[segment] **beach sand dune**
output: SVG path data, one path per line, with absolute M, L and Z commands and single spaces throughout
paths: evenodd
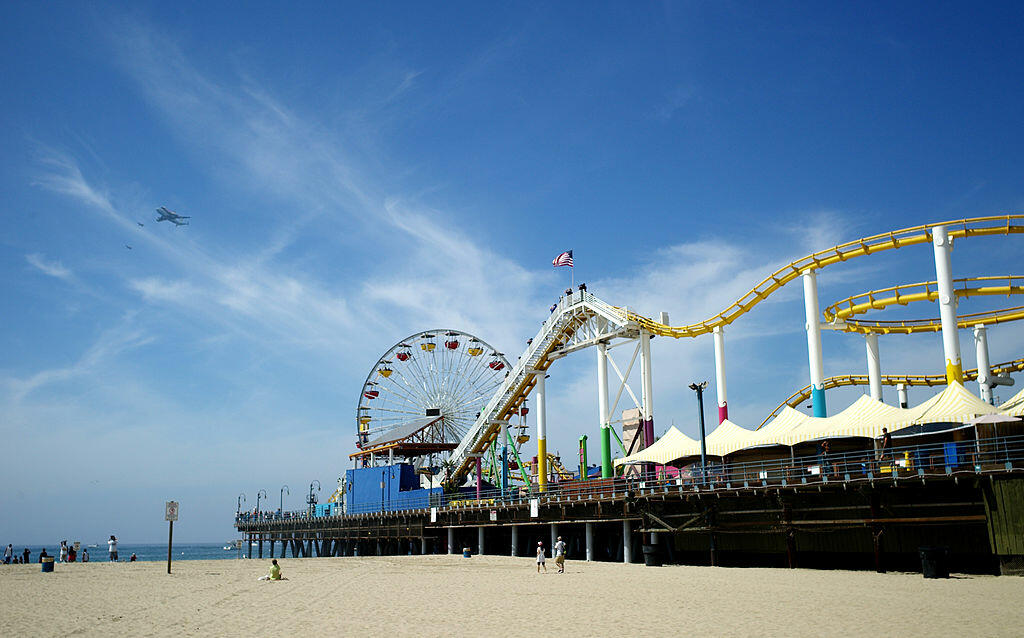
M 54 574 L 42 574 L 38 565 L 0 567 L 0 636 L 256 636 L 383 635 L 404 636 L 473 635 L 496 636 L 527 635 L 592 636 L 673 634 L 810 636 L 837 635 L 1020 636 L 1024 622 L 1024 578 L 977 576 L 927 581 L 918 574 L 878 574 L 868 572 L 680 567 L 647 568 L 643 566 L 569 561 L 566 574 L 537 574 L 531 559 L 499 557 L 396 556 L 323 559 L 279 559 L 287 582 L 257 581 L 269 569 L 269 560 L 181 561 L 166 575 L 166 563 L 101 563 L 58 565 Z

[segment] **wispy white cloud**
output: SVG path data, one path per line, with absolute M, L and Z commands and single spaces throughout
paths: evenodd
M 49 276 L 64 280 L 68 280 L 72 278 L 73 274 L 70 269 L 66 268 L 60 261 L 53 261 L 47 260 L 41 253 L 34 253 L 26 255 L 26 261 L 40 271 Z

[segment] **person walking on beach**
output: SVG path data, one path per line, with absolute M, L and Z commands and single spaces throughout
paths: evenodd
M 117 539 L 114 535 L 110 535 L 110 539 L 108 541 L 108 545 L 109 561 L 114 562 L 118 561 L 117 543 Z
M 3 560 L 4 564 L 11 564 L 13 553 L 13 548 L 12 544 L 8 544 L 5 550 L 4 554 L 4 558 Z
M 538 542 L 537 553 L 537 572 L 540 573 L 543 566 L 545 574 L 546 572 L 546 567 L 545 560 L 546 556 L 544 548 L 542 542 Z
M 558 567 L 558 573 L 564 573 L 565 565 L 565 558 L 566 546 L 560 535 L 554 547 L 555 559 L 556 564 Z
M 59 552 L 59 562 L 63 563 L 67 562 L 68 556 L 68 550 L 67 541 L 65 540 L 60 543 Z

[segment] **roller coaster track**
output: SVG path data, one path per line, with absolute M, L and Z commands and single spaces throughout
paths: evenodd
M 868 320 L 853 319 L 858 315 L 896 305 L 905 305 L 917 301 L 935 301 L 938 297 L 937 282 L 931 281 L 894 286 L 849 297 L 830 306 L 823 311 L 825 319 L 838 329 L 848 332 L 888 334 L 892 333 L 907 334 L 923 332 L 936 332 L 942 329 L 939 318 L 892 321 Z M 957 298 L 980 296 L 1024 294 L 1024 276 L 989 276 L 958 279 L 954 280 L 954 294 Z M 1024 318 L 1024 305 L 1010 308 L 958 316 L 957 321 L 959 328 L 968 328 L 979 324 L 994 325 Z
M 932 386 L 947 385 L 947 379 L 945 373 L 928 375 L 881 375 L 881 381 L 882 385 Z M 783 409 L 787 406 L 796 408 L 811 397 L 811 386 L 807 385 L 791 395 L 765 418 L 757 429 L 764 426 Z M 823 382 L 823 388 L 827 390 L 839 387 L 870 385 L 868 375 L 842 375 L 825 378 Z M 993 376 L 1004 373 L 1016 372 L 1024 370 L 1024 357 L 992 366 L 990 372 Z M 976 380 L 978 373 L 977 369 L 964 370 L 964 381 L 970 381 Z
M 657 335 L 676 338 L 695 337 L 712 332 L 715 327 L 728 325 L 803 273 L 871 254 L 932 242 L 932 227 L 946 225 L 951 239 L 981 236 L 1024 234 L 1024 214 L 1010 214 L 948 221 L 911 227 L 841 244 L 799 259 L 773 272 L 726 309 L 701 322 L 677 327 L 669 326 L 622 308 L 612 306 L 583 291 L 562 298 L 542 327 L 453 453 L 450 460 L 453 471 L 449 478 L 454 479 L 464 476 L 477 456 L 483 455 L 500 430 L 501 421 L 507 421 L 526 399 L 536 382 L 536 375 L 547 370 L 555 358 L 553 354 L 572 339 L 573 335 L 593 318 L 598 317 L 614 325 L 622 336 L 635 336 L 642 330 Z
M 979 236 L 1024 234 L 1024 214 L 1009 215 L 971 218 L 917 226 L 860 239 L 817 252 L 795 261 L 773 272 L 742 297 L 724 310 L 701 322 L 675 327 L 665 325 L 643 316 L 627 311 L 627 319 L 636 323 L 643 329 L 653 334 L 677 338 L 698 336 L 709 333 L 716 327 L 728 325 L 785 285 L 798 277 L 803 273 L 868 255 L 908 246 L 930 243 L 932 239 L 931 229 L 940 225 L 947 225 L 949 238 L 959 238 Z

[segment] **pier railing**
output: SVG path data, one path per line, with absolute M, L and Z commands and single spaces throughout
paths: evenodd
M 724 463 L 719 460 L 709 461 L 703 468 L 699 461 L 679 468 L 652 464 L 626 465 L 627 476 L 549 482 L 545 490 L 540 492 L 536 484 L 512 486 L 508 490 L 463 488 L 457 492 L 431 494 L 425 502 L 422 495 L 344 507 L 337 503 L 328 516 L 338 516 L 431 509 L 486 509 L 527 503 L 533 500 L 558 502 L 618 498 L 625 496 L 671 490 L 709 492 L 836 483 L 867 483 L 885 481 L 923 480 L 938 477 L 1024 472 L 1024 436 L 999 437 L 892 447 L 884 450 L 861 450 L 836 453 L 827 452 L 754 461 Z M 236 524 L 315 518 L 307 509 L 301 511 L 241 513 L 236 517 Z

